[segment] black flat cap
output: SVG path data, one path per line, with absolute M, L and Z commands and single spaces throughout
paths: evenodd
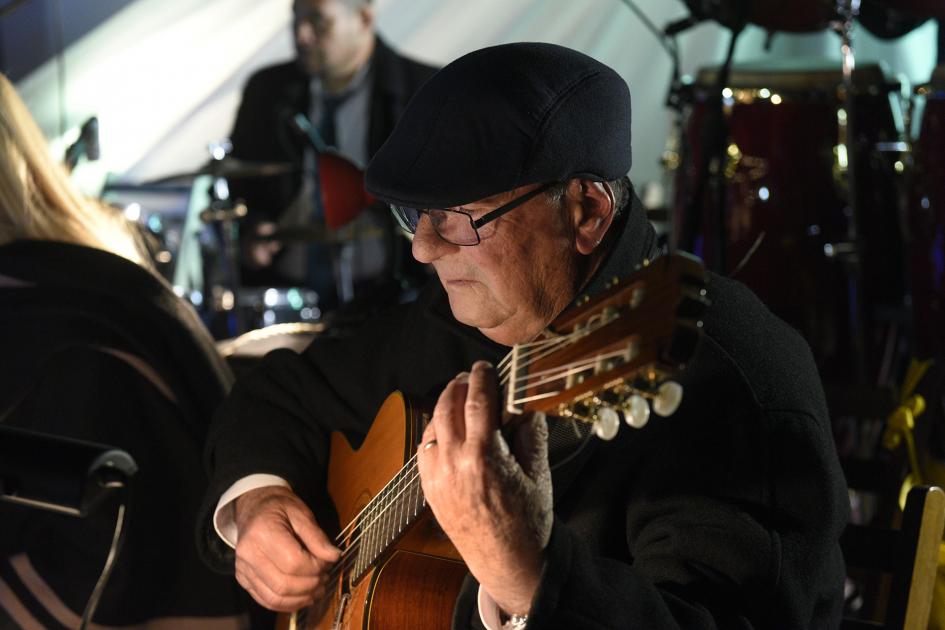
M 412 98 L 391 136 L 371 161 L 366 174 L 366 188 L 383 201 L 418 207 L 444 207 L 460 205 L 532 183 L 560 181 L 576 177 L 605 181 L 626 176 L 632 163 L 630 94 L 626 82 L 612 69 L 586 55 L 561 46 L 542 43 L 517 43 L 485 48 L 458 58 L 429 79 Z

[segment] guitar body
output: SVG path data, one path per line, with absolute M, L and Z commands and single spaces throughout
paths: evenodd
M 319 611 L 313 607 L 299 613 L 297 625 L 291 620 L 283 620 L 278 627 L 330 630 L 441 630 L 450 626 L 453 608 L 467 570 L 456 550 L 436 524 L 429 510 L 425 509 L 422 515 L 411 524 L 378 562 L 354 583 L 348 582 L 355 577 L 344 572 L 335 585 L 333 594 Z M 359 449 L 353 450 L 342 433 L 332 434 L 328 474 L 328 490 L 342 523 L 353 522 L 372 498 L 382 491 L 414 454 L 425 422 L 425 413 L 398 392 L 394 392 L 387 399 L 377 414 L 371 429 Z

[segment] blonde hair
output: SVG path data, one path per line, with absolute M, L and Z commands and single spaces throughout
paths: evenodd
M 0 245 L 23 239 L 58 241 L 98 248 L 124 257 L 142 266 L 150 268 L 141 239 L 121 213 L 85 196 L 73 185 L 63 166 L 51 158 L 44 136 L 10 81 L 0 72 Z

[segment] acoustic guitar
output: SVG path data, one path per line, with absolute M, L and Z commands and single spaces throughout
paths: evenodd
M 614 280 L 607 291 L 593 298 L 582 297 L 577 306 L 560 316 L 537 341 L 515 346 L 498 366 L 506 420 L 535 411 L 591 426 L 591 433 L 602 439 L 612 439 L 623 422 L 638 428 L 647 423 L 651 410 L 658 415 L 671 415 L 680 403 L 683 389 L 669 378 L 686 366 L 700 338 L 702 316 L 707 306 L 705 272 L 700 261 L 684 254 L 672 254 L 644 264 L 630 277 Z M 467 570 L 462 559 L 436 524 L 422 494 L 416 460 L 417 445 L 430 413 L 397 391 L 385 400 L 360 448 L 353 450 L 343 434 L 335 432 L 331 437 L 327 484 L 341 523 L 347 523 L 335 541 L 344 553 L 332 572 L 333 588 L 322 602 L 290 616 L 281 615 L 276 628 L 331 630 L 439 630 L 449 627 L 454 604 Z

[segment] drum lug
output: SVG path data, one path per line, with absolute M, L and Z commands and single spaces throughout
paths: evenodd
M 825 257 L 832 259 L 840 259 L 850 261 L 856 260 L 857 256 L 857 247 L 855 243 L 851 242 L 839 242 L 835 243 L 825 243 L 823 247 Z

